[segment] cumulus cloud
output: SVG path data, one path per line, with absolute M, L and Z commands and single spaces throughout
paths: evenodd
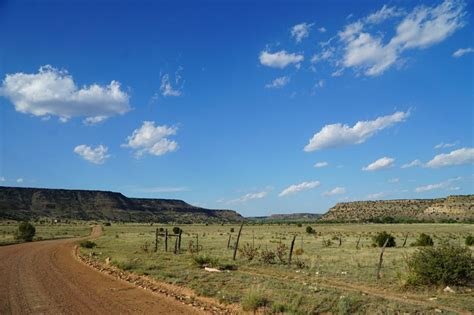
M 86 145 L 82 144 L 84 145 L 79 145 L 74 148 L 74 152 L 81 156 L 84 159 L 92 163 L 97 164 L 102 164 L 111 156 L 106 153 L 108 152 L 108 148 L 106 146 L 102 145 L 97 146 L 94 148 L 90 146 Z
M 452 143 L 444 143 L 442 142 L 438 144 L 433 148 L 437 149 L 448 148 L 456 146 L 456 145 L 460 142 L 456 141 Z
M 272 82 L 265 85 L 265 88 L 275 89 L 277 88 L 281 88 L 288 84 L 290 81 L 290 77 L 286 76 L 281 76 L 283 77 L 279 77 L 273 80 Z
M 383 116 L 370 121 L 359 121 L 352 127 L 340 123 L 327 125 L 325 126 L 309 140 L 309 143 L 305 146 L 304 151 L 309 152 L 323 149 L 341 147 L 351 145 L 364 143 L 369 138 L 373 136 L 377 133 L 398 123 L 403 122 L 409 117 L 410 113 L 409 111 L 405 112 L 398 111 L 391 115 Z
M 238 198 L 230 200 L 226 203 L 229 204 L 244 203 L 248 201 L 258 199 L 262 199 L 266 197 L 270 191 L 270 189 L 265 189 L 265 190 L 257 192 L 248 193 Z
M 9 99 L 14 105 L 16 110 L 22 113 L 45 117 L 57 116 L 63 123 L 73 117 L 86 117 L 85 123 L 93 124 L 118 114 L 124 114 L 130 110 L 129 95 L 122 90 L 119 81 L 112 81 L 107 85 L 92 84 L 88 86 L 78 87 L 69 73 L 65 70 L 59 70 L 51 66 L 47 65 L 40 67 L 38 73 L 29 74 L 20 72 L 6 75 L 0 88 L 0 95 Z
M 161 94 L 165 97 L 174 97 L 181 96 L 184 82 L 183 82 L 181 74 L 180 74 L 183 69 L 182 67 L 179 67 L 177 71 L 175 73 L 175 78 L 174 83 L 171 79 L 170 75 L 168 74 L 163 74 L 161 77 L 161 83 L 160 88 Z
M 293 53 L 289 53 L 284 50 L 277 52 L 273 53 L 266 51 L 261 51 L 259 58 L 261 64 L 270 67 L 283 69 L 289 65 L 293 64 L 297 65 L 304 60 L 304 57 L 305 56 Z
M 422 166 L 423 164 L 420 160 L 416 159 L 417 160 L 414 160 L 408 163 L 402 165 L 401 168 L 409 168 L 418 166 Z
M 415 192 L 420 193 L 429 191 L 434 190 L 443 189 L 447 189 L 451 188 L 450 186 L 455 182 L 461 180 L 461 177 L 455 177 L 457 178 L 452 178 L 440 183 L 425 185 L 427 186 L 421 186 L 416 188 L 415 191 Z
M 17 178 L 16 182 L 21 184 L 22 183 L 24 182 L 24 179 L 22 178 Z
M 176 135 L 178 129 L 174 127 L 169 127 L 165 125 L 161 126 L 155 126 L 155 121 L 144 121 L 141 127 L 133 131 L 132 135 L 128 136 L 125 144 L 122 144 L 122 147 L 130 148 L 135 150 L 135 156 L 138 158 L 146 154 L 158 156 L 163 155 L 167 153 L 176 151 L 178 148 L 178 142 L 168 139 L 169 136 Z
M 326 196 L 333 196 L 337 195 L 346 194 L 346 189 L 343 187 L 337 187 L 329 191 L 324 192 L 323 195 Z
M 468 47 L 470 48 L 461 48 L 457 50 L 453 53 L 453 57 L 458 58 L 459 58 L 465 55 L 466 54 L 472 53 L 474 52 L 474 48 Z
M 353 68 L 369 76 L 380 75 L 398 62 L 405 51 L 416 49 L 424 49 L 443 41 L 465 25 L 465 2 L 456 0 L 446 0 L 440 4 L 432 7 L 422 5 L 414 8 L 410 13 L 406 14 L 402 10 L 392 7 L 384 7 L 375 13 L 348 25 L 337 34 L 342 45 L 343 55 L 337 64 L 345 68 Z M 395 35 L 387 40 L 378 32 L 370 33 L 369 26 L 380 23 L 392 17 L 404 15 L 402 20 L 395 26 Z
M 291 29 L 291 35 L 295 40 L 298 43 L 302 41 L 303 39 L 308 37 L 311 28 L 314 24 L 315 23 L 310 24 L 306 23 L 299 23 L 301 24 L 294 25 Z
M 329 165 L 329 163 L 325 161 L 321 161 L 323 162 L 319 162 L 315 164 L 314 165 L 315 168 L 321 168 L 325 167 Z
M 320 182 L 318 181 L 306 181 L 299 184 L 295 184 L 288 187 L 281 192 L 278 196 L 282 197 L 294 194 L 303 191 L 311 189 L 313 189 L 320 186 Z
M 449 153 L 445 153 L 437 155 L 431 160 L 426 163 L 424 167 L 433 168 L 439 168 L 449 166 L 465 165 L 470 164 L 474 164 L 474 148 L 460 148 L 462 149 L 455 150 Z
M 325 33 L 327 31 L 325 27 L 319 27 L 318 30 L 320 33 Z
M 362 170 L 367 171 L 375 171 L 385 169 L 392 167 L 393 167 L 395 159 L 393 158 L 385 157 L 383 157 L 365 167 L 362 168 Z

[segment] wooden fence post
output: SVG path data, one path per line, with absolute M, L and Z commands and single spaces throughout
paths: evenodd
M 236 258 L 238 247 L 239 242 L 241 234 L 242 229 L 244 224 L 244 222 L 242 222 L 242 223 L 239 230 L 235 246 L 233 254 L 233 260 L 237 259 Z
M 294 247 L 294 245 L 296 238 L 296 233 L 293 237 L 290 248 L 289 256 L 288 260 L 288 264 L 289 266 L 291 265 L 292 255 Z
M 181 241 L 182 235 L 182 231 L 181 228 L 178 236 L 178 253 L 182 252 L 181 251 Z
M 356 249 L 359 249 L 359 245 L 362 235 L 363 234 L 361 234 L 358 239 L 356 246 Z
M 198 254 L 199 252 L 199 240 L 198 236 L 200 235 L 196 234 L 196 249 Z
M 383 257 L 384 251 L 389 240 L 389 237 L 387 237 L 381 250 L 380 257 L 379 256 L 379 261 L 376 273 L 377 279 L 380 279 L 380 273 L 383 261 Z
M 342 237 L 340 234 L 339 239 L 339 248 L 342 244 Z
M 407 233 L 404 240 L 402 247 L 405 247 L 409 233 L 407 231 Z
M 177 254 L 178 250 L 178 241 L 179 237 L 177 235 L 175 238 L 174 253 L 175 254 Z
M 157 252 L 158 248 L 158 242 L 159 230 L 160 229 L 156 228 L 155 235 L 155 245 L 154 252 Z
M 227 249 L 231 248 L 230 247 L 230 243 L 232 234 L 229 234 L 229 236 L 227 244 Z
M 165 252 L 169 251 L 168 250 L 168 231 L 166 228 L 165 233 Z

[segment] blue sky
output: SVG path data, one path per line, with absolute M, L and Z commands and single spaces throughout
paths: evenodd
M 133 197 L 179 198 L 203 207 L 235 209 L 247 216 L 287 212 L 324 212 L 338 201 L 378 199 L 443 197 L 450 194 L 474 193 L 473 104 L 473 2 L 447 1 L 351 1 L 274 2 L 267 1 L 185 2 L 35 1 L 0 1 L 0 150 L 0 185 L 14 186 L 112 190 Z

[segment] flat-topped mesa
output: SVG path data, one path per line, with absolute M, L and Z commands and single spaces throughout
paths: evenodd
M 166 222 L 189 223 L 234 222 L 243 220 L 243 216 L 232 210 L 212 210 L 193 206 L 181 200 L 169 199 L 128 198 L 120 193 L 107 191 L 79 190 L 5 187 L 0 187 L 0 219 L 29 220 L 43 218 L 80 220 L 99 220 L 133 222 Z
M 445 198 L 429 199 L 408 199 L 392 200 L 362 201 L 338 203 L 322 216 L 321 221 L 338 221 L 342 222 L 355 221 L 370 221 L 375 219 L 392 218 L 398 219 L 417 220 L 435 221 L 442 220 L 469 221 L 474 220 L 474 195 L 453 195 Z

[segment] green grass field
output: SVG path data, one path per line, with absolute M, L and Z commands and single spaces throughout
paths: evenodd
M 421 232 L 432 236 L 436 244 L 443 240 L 463 244 L 465 237 L 474 233 L 474 225 L 462 224 L 363 224 L 341 224 L 311 225 L 317 232 L 311 235 L 305 232 L 306 225 L 252 225 L 244 226 L 239 248 L 247 244 L 257 248 L 275 250 L 280 242 L 289 246 L 293 235 L 297 235 L 292 267 L 277 261 L 272 264 L 262 262 L 258 257 L 249 262 L 239 250 L 236 262 L 232 261 L 232 249 L 226 249 L 230 229 L 234 228 L 231 244 L 236 240 L 238 225 L 183 225 L 182 254 L 173 255 L 174 241 L 169 241 L 169 252 L 165 253 L 163 239 L 158 244 L 158 251 L 154 252 L 154 234 L 156 228 L 166 228 L 171 232 L 173 226 L 153 225 L 114 224 L 104 228 L 104 235 L 95 241 L 98 247 L 90 250 L 81 249 L 86 253 L 94 252 L 97 259 L 103 261 L 110 256 L 114 265 L 138 274 L 149 275 L 161 281 L 192 288 L 198 295 L 212 297 L 224 303 L 241 303 L 245 306 L 257 303 L 268 304 L 267 311 L 301 314 L 332 312 L 338 314 L 371 313 L 393 314 L 420 311 L 435 313 L 435 304 L 474 312 L 474 294 L 470 288 L 455 288 L 456 293 L 444 293 L 441 288 L 428 287 L 408 288 L 405 284 L 407 271 L 405 258 L 418 248 L 410 246 Z M 387 231 L 396 236 L 397 247 L 385 250 L 381 279 L 376 279 L 375 272 L 381 249 L 372 247 L 372 236 L 381 231 Z M 216 266 L 234 265 L 238 270 L 210 273 L 196 264 L 193 257 L 206 254 Z M 196 234 L 202 247 L 199 254 L 191 254 L 188 250 L 189 241 L 196 242 Z M 407 296 L 421 302 L 416 305 L 395 298 Z M 401 247 L 406 233 L 410 234 L 405 248 Z M 323 240 L 333 243 L 329 246 L 323 246 Z M 360 236 L 360 242 L 358 250 L 355 245 Z M 343 243 L 339 247 L 339 237 Z
M 54 224 L 48 223 L 44 224 L 34 223 L 36 230 L 35 240 L 41 240 L 67 238 L 85 236 L 89 235 L 91 231 L 91 227 L 89 223 L 77 221 L 77 222 L 67 224 L 63 223 L 58 223 Z M 0 221 L 0 245 L 13 244 L 17 242 L 15 239 L 15 232 L 18 228 L 18 222 L 12 221 Z

